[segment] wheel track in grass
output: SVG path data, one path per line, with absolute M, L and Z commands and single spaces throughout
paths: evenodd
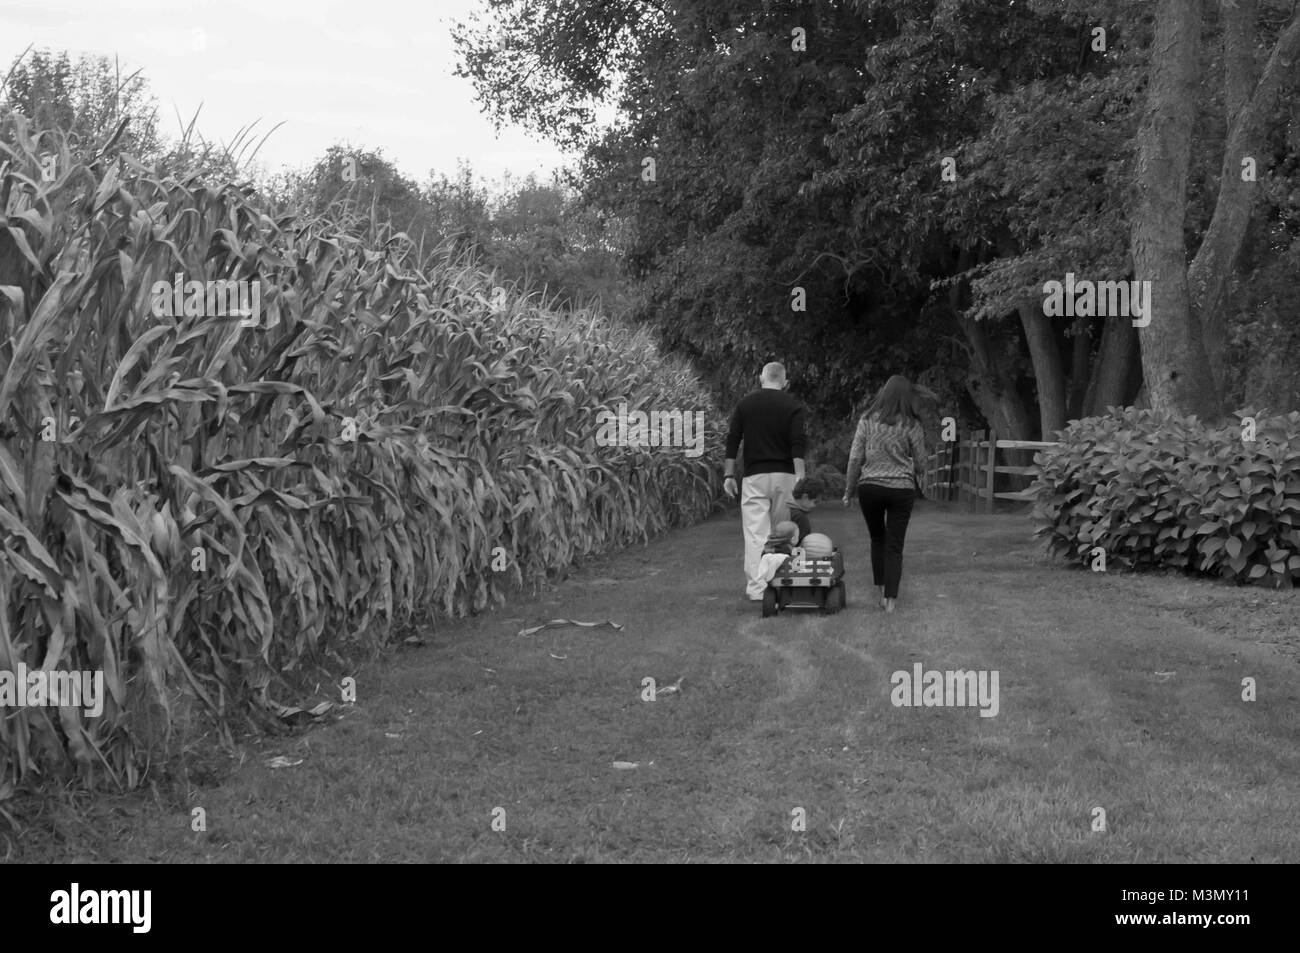
M 780 619 L 759 619 L 741 623 L 740 630 L 745 638 L 778 657 L 784 664 L 784 668 L 779 674 L 779 680 L 784 686 L 782 694 L 773 701 L 777 704 L 787 703 L 810 691 L 816 683 L 818 672 L 808 655 L 796 642 L 780 640 L 779 636 L 770 633 L 773 627 L 766 623 L 777 623 Z

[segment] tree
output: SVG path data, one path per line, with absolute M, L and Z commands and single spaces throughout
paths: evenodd
M 524 7 L 496 5 L 497 23 L 462 30 L 463 68 L 495 112 L 586 148 L 581 173 L 585 196 L 597 212 L 627 222 L 626 267 L 642 289 L 637 314 L 659 328 L 662 338 L 720 378 L 724 392 L 751 385 L 755 367 L 775 358 L 787 362 L 805 398 L 847 411 L 870 380 L 948 350 L 936 326 L 914 320 L 924 301 L 907 281 L 878 281 L 867 271 L 846 278 L 837 253 L 855 202 L 842 192 L 832 205 L 812 192 L 813 179 L 833 161 L 824 143 L 838 114 L 852 107 L 863 23 L 846 4 L 829 4 L 810 11 L 794 5 L 743 1 L 652 6 L 562 2 Z M 613 129 L 594 134 L 589 100 L 616 95 L 621 118 Z M 792 49 L 792 29 L 834 40 L 815 57 Z M 582 116 L 574 124 L 556 123 L 556 115 Z M 575 60 L 564 54 L 572 47 L 583 48 Z
M 492 4 L 492 22 L 459 28 L 462 68 L 492 112 L 584 148 L 583 191 L 593 206 L 629 224 L 626 265 L 641 289 L 640 315 L 658 325 L 664 340 L 728 382 L 777 356 L 792 362 L 810 395 L 834 404 L 898 369 L 924 377 L 960 373 L 967 396 L 1000 434 L 1048 437 L 1070 418 L 1131 402 L 1146 374 L 1188 361 L 1187 380 L 1208 379 L 1199 327 L 1165 319 L 1171 308 L 1223 323 L 1222 309 L 1202 307 L 1235 281 L 1228 251 L 1243 240 L 1241 189 L 1216 183 L 1236 140 L 1260 130 L 1274 173 L 1294 175 L 1274 122 L 1285 70 L 1266 66 L 1247 96 L 1245 49 L 1274 49 L 1273 63 L 1286 64 L 1290 31 L 1260 10 L 1258 42 L 1250 38 L 1255 8 L 1234 7 L 1222 23 L 1195 15 L 1191 34 L 1144 6 L 1105 0 L 1038 0 L 1006 6 L 951 0 L 865 0 L 810 5 L 772 0 L 683 0 L 641 6 L 588 0 Z M 1140 335 L 1123 316 L 1050 319 L 1042 312 L 1044 282 L 1072 272 L 1103 280 L 1152 279 L 1156 267 L 1159 316 Z M 1169 36 L 1200 42 L 1234 52 L 1222 63 L 1190 51 L 1169 60 Z M 1188 272 L 1174 240 L 1199 242 L 1205 264 Z M 617 121 L 606 131 L 591 126 L 595 102 L 617 105 Z M 791 314 L 790 297 L 798 288 L 809 310 Z M 1286 199 L 1273 196 L 1266 215 L 1282 215 Z M 1177 304 L 1179 266 L 1188 306 Z M 1216 133 L 1224 108 L 1237 118 Z M 1286 255 L 1285 241 L 1264 256 Z
M 1241 249 L 1258 190 L 1242 165 L 1261 159 L 1265 125 L 1272 119 L 1284 92 L 1293 89 L 1297 79 L 1296 60 L 1300 53 L 1300 9 L 1295 9 L 1271 47 L 1265 67 L 1256 79 L 1255 65 L 1258 5 L 1254 0 L 1223 0 L 1223 94 L 1228 132 L 1223 144 L 1217 195 L 1212 217 L 1189 266 L 1184 235 L 1187 213 L 1188 172 L 1195 115 L 1198 46 L 1203 26 L 1202 4 L 1183 0 L 1162 0 L 1157 7 L 1145 125 L 1141 135 L 1138 174 L 1139 202 L 1132 225 L 1133 255 L 1140 279 L 1152 281 L 1156 299 L 1151 326 L 1143 330 L 1142 357 L 1151 403 L 1157 408 L 1218 418 L 1223 409 L 1223 361 L 1225 350 L 1223 295 Z
M 139 69 L 124 76 L 117 61 L 101 56 L 84 56 L 73 61 L 66 52 L 38 50 L 16 57 L 0 90 L 0 104 L 26 116 L 39 129 L 62 129 L 70 136 L 72 144 L 111 144 L 115 154 L 121 151 L 151 162 L 161 155 L 163 143 L 158 130 L 157 105 Z

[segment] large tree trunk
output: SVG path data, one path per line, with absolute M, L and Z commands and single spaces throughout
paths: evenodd
M 1256 23 L 1258 14 L 1258 0 L 1219 0 L 1224 34 L 1224 99 L 1226 130 L 1230 138 L 1242 110 L 1248 105 L 1258 79 L 1255 58 Z
M 1018 391 L 1014 377 L 1006 368 L 1009 362 L 1004 354 L 999 354 L 986 322 L 957 317 L 970 346 L 971 368 L 967 383 L 968 392 L 1000 438 L 1028 440 L 1034 439 L 1032 415 Z
M 1037 384 L 1041 440 L 1051 440 L 1056 432 L 1064 428 L 1066 421 L 1066 390 L 1060 351 L 1051 322 L 1042 312 L 1041 302 L 1031 300 L 1020 304 L 1017 308 L 1028 344 Z
M 1283 92 L 1296 81 L 1296 61 L 1300 54 L 1300 9 L 1278 39 L 1268 62 L 1257 82 L 1254 52 L 1256 34 L 1257 0 L 1224 0 L 1223 6 L 1225 79 L 1224 95 L 1227 136 L 1214 215 L 1188 272 L 1191 302 L 1202 331 L 1210 368 L 1222 369 L 1226 340 L 1223 294 L 1244 239 L 1259 189 L 1258 182 L 1242 180 L 1243 159 L 1250 158 L 1262 165 L 1261 149 L 1266 137 L 1266 126 L 1274 114 Z M 1222 375 L 1215 375 L 1220 388 Z
M 1219 417 L 1220 401 L 1201 339 L 1200 325 L 1191 309 L 1183 234 L 1191 132 L 1194 124 L 1201 8 L 1196 0 L 1161 0 L 1156 11 L 1146 115 L 1140 137 L 1137 173 L 1138 201 L 1132 220 L 1132 251 L 1137 281 L 1151 281 L 1149 324 L 1141 329 L 1142 360 L 1149 397 L 1154 409 L 1195 414 L 1211 419 Z
M 1136 334 L 1134 334 L 1132 346 L 1132 355 L 1129 362 L 1130 372 L 1126 394 L 1124 401 L 1125 406 L 1131 405 L 1137 406 L 1137 395 L 1145 393 L 1145 381 L 1143 369 L 1139 354 Z M 1145 404 L 1141 406 L 1150 406 Z
M 1138 332 L 1129 320 L 1105 320 L 1099 351 L 1088 390 L 1084 413 L 1088 416 L 1104 414 L 1108 407 L 1126 407 L 1135 390 L 1131 383 L 1138 360 L 1137 347 Z
M 968 319 L 962 316 L 960 286 L 954 284 L 949 291 L 949 305 L 955 320 L 966 338 L 970 367 L 966 382 L 967 391 L 999 439 L 1034 439 L 1032 414 L 1018 391 L 1014 374 L 1008 369 L 1015 364 L 1015 355 L 1005 353 L 1005 338 L 1000 344 L 990 332 L 988 323 Z M 1030 465 L 1032 454 L 1009 452 L 1005 461 L 1008 465 L 1025 466 Z M 963 272 L 970 262 L 970 253 L 964 249 L 958 254 L 957 269 Z M 1012 488 L 1022 489 L 1026 479 L 1018 478 Z
M 1090 391 L 1090 368 L 1092 364 L 1092 333 L 1090 320 L 1078 318 L 1072 330 L 1070 385 L 1067 406 L 1067 420 L 1078 419 L 1088 414 L 1087 396 Z
M 991 334 L 987 321 L 973 321 L 963 317 L 961 305 L 962 287 L 954 284 L 948 292 L 950 310 L 968 342 L 967 352 L 970 358 L 970 368 L 966 383 L 967 390 L 985 418 L 1001 438 L 1027 440 L 1034 439 L 1032 414 L 1018 391 L 1015 375 L 1009 370 L 1018 355 L 1006 353 L 1006 339 L 1000 342 Z M 960 249 L 955 267 L 960 274 L 971 264 L 972 253 L 965 249 Z M 977 261 L 984 262 L 991 258 L 991 250 L 985 245 L 977 254 Z

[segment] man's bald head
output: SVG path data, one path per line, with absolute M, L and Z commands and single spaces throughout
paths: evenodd
M 778 362 L 771 362 L 764 366 L 761 373 L 761 384 L 766 387 L 777 388 L 784 387 L 787 380 L 784 365 Z

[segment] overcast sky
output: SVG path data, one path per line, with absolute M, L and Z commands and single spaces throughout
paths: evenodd
M 126 72 L 142 67 L 160 107 L 166 133 L 176 134 L 176 111 L 188 121 L 202 104 L 198 127 L 208 139 L 229 141 L 243 124 L 259 119 L 262 132 L 284 120 L 258 157 L 269 168 L 308 166 L 334 142 L 379 150 L 403 172 L 423 183 L 431 170 L 453 175 L 458 157 L 468 159 L 477 174 L 496 180 L 507 170 L 521 177 L 531 171 L 544 173 L 563 164 L 567 157 L 548 143 L 507 127 L 497 136 L 475 99 L 469 81 L 455 78 L 450 24 L 487 4 L 479 0 L 0 0 L 0 60 L 5 68 L 26 46 L 119 56 Z

